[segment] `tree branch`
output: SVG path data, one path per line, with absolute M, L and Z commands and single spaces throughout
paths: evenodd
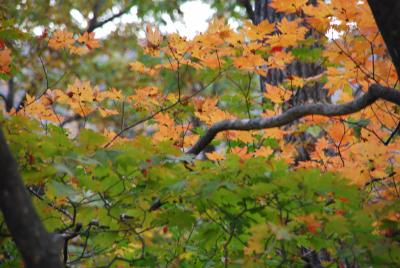
M 244 119 L 228 120 L 221 121 L 211 126 L 206 132 L 187 153 L 197 155 L 213 140 L 218 133 L 229 130 L 235 130 L 244 131 L 265 129 L 283 126 L 293 121 L 309 115 L 314 115 L 337 116 L 352 114 L 361 110 L 375 102 L 378 99 L 382 99 L 400 105 L 400 91 L 391 88 L 380 86 L 382 85 L 374 84 L 369 87 L 369 91 L 362 96 L 348 103 L 335 105 L 336 104 L 324 104 L 320 103 L 304 105 L 294 107 L 279 115 L 267 118 Z
M 120 17 L 129 11 L 133 5 L 134 4 L 130 4 L 119 12 L 104 20 L 99 22 L 98 20 L 97 22 L 97 18 L 96 16 L 96 20 L 91 20 L 87 29 L 87 32 L 92 32 L 97 28 L 101 27 L 105 24 L 112 21 L 117 18 Z M 94 16 L 93 18 L 95 18 Z

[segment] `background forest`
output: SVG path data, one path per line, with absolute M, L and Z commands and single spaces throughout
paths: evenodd
M 0 3 L 0 210 L 0 267 L 58 268 L 69 267 L 390 267 L 400 267 L 400 108 L 399 78 L 400 74 L 400 0 L 219 0 L 211 1 L 157 0 L 91 0 L 83 1 L 31 0 L 17 1 L 5 0 Z M 198 17 L 209 17 L 203 30 L 186 27 L 203 23 Z

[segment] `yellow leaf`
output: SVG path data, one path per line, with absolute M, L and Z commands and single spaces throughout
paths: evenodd
M 247 245 L 244 249 L 244 253 L 247 255 L 259 254 L 264 252 L 265 248 L 265 241 L 264 241 L 268 236 L 270 233 L 268 226 L 268 225 L 264 224 L 260 224 L 255 226 L 251 227 L 250 232 L 251 236 L 248 240 Z

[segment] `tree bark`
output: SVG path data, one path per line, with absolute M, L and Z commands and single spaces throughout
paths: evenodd
M 398 77 L 400 77 L 400 16 L 399 18 L 400 10 L 400 0 L 368 0 L 369 5 L 371 9 L 380 32 L 384 40 L 396 70 Z
M 12 155 L 5 140 L 3 132 L 0 129 L 0 208 L 2 212 L 8 228 L 16 244 L 22 255 L 27 268 L 54 268 L 63 267 L 60 257 L 62 243 L 62 238 L 49 233 L 45 229 L 35 210 L 30 197 L 19 174 L 17 164 Z

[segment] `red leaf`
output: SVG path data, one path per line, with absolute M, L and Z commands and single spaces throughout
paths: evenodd
M 165 235 L 168 231 L 168 226 L 164 226 L 162 230 Z
M 279 52 L 283 51 L 283 47 L 281 46 L 275 46 L 273 47 L 272 47 L 270 52 L 274 53 L 275 52 Z

